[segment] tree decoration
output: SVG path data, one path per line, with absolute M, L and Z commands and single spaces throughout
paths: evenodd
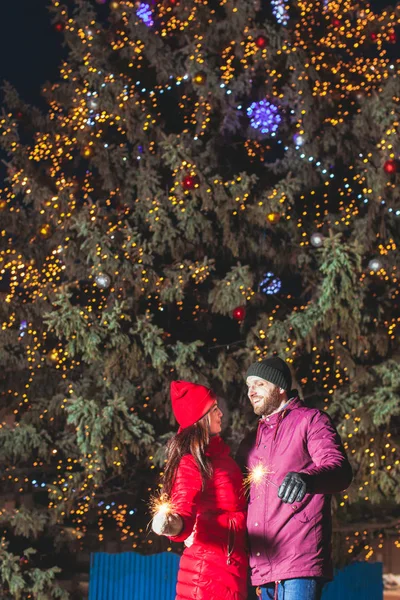
M 46 356 L 47 356 L 48 360 L 52 362 L 53 363 L 57 362 L 59 358 L 59 355 L 56 347 L 48 352 Z
M 21 338 L 25 335 L 28 325 L 28 324 L 26 320 L 22 320 L 19 327 L 19 337 Z
M 282 25 L 286 26 L 289 20 L 289 14 L 287 9 L 285 0 L 271 0 L 272 12 L 277 22 Z
M 304 144 L 304 137 L 300 134 L 296 133 L 293 137 L 293 140 L 296 146 L 300 147 L 301 146 Z
M 250 123 L 251 127 L 260 131 L 261 133 L 266 134 L 275 135 L 275 134 L 282 119 L 278 109 L 275 105 L 267 100 L 260 100 L 262 101 L 252 103 L 247 109 L 247 114 L 250 119 Z
M 232 312 L 232 318 L 239 322 L 243 321 L 246 315 L 246 310 L 245 306 L 237 306 Z
M 0 212 L 4 211 L 6 209 L 7 205 L 7 201 L 3 199 L 1 199 L 0 202 Z
M 182 182 L 182 186 L 186 191 L 192 190 L 196 187 L 197 183 L 196 181 L 196 177 L 191 175 L 188 175 L 183 178 Z
M 152 10 L 150 6 L 146 3 L 141 2 L 138 7 L 136 13 L 138 17 L 147 27 L 151 27 L 154 25 L 153 16 Z
M 265 36 L 261 35 L 260 35 L 255 38 L 255 43 L 258 48 L 263 49 L 267 46 L 268 42 L 267 38 Z
M 374 272 L 378 272 L 382 268 L 383 264 L 380 258 L 374 258 L 372 259 L 371 259 L 368 265 L 369 270 Z
M 57 32 L 61 32 L 65 29 L 65 25 L 61 22 L 59 22 L 55 24 L 54 27 Z
M 207 80 L 207 76 L 205 72 L 204 71 L 200 71 L 196 73 L 193 78 L 193 82 L 197 84 L 198 85 L 203 85 L 205 84 Z
M 282 283 L 280 279 L 275 275 L 271 272 L 266 272 L 263 276 L 262 280 L 260 282 L 259 287 L 261 291 L 267 295 L 273 295 L 278 293 L 282 287 Z
M 86 158 L 89 158 L 91 156 L 93 151 L 91 146 L 87 146 L 83 148 L 82 152 L 82 156 Z
M 267 215 L 267 221 L 272 224 L 275 224 L 279 222 L 281 218 L 281 214 L 277 212 L 272 212 Z
M 111 280 L 111 279 L 107 273 L 101 272 L 102 273 L 98 273 L 95 277 L 95 281 L 97 285 L 100 289 L 106 289 L 110 286 Z
M 397 172 L 398 170 L 398 164 L 396 160 L 390 159 L 384 163 L 384 171 L 388 174 L 393 174 Z
M 39 228 L 39 234 L 43 239 L 47 239 L 51 236 L 52 232 L 52 229 L 50 224 L 46 223 Z
M 318 248 L 322 246 L 324 242 L 324 237 L 321 233 L 317 232 L 316 232 L 312 234 L 310 238 L 310 241 L 313 246 Z

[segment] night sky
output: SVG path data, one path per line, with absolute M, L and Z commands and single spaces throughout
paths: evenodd
M 40 89 L 47 80 L 53 81 L 57 79 L 58 67 L 65 52 L 62 46 L 63 34 L 56 33 L 51 23 L 51 15 L 48 10 L 48 0 L 10 0 L 2 3 L 2 15 L 0 21 L 0 82 L 7 80 L 17 88 L 24 101 L 36 104 L 40 103 Z

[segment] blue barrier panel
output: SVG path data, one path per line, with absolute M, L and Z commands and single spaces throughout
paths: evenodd
M 343 569 L 336 572 L 334 580 L 326 585 L 323 592 L 322 600 L 383 600 L 383 588 L 382 563 L 355 562 Z
M 91 556 L 89 591 L 89 600 L 141 600 L 145 599 L 174 600 L 175 596 L 176 581 L 180 557 L 172 553 L 165 553 L 147 556 L 143 556 L 136 553 L 128 552 L 129 553 L 116 554 L 96 553 Z
M 177 575 L 180 557 L 172 553 L 164 553 L 146 556 L 131 552 L 119 554 L 96 553 L 91 556 L 90 578 L 89 587 L 89 600 L 142 600 L 146 599 L 169 600 L 174 600 Z M 383 600 L 382 563 L 374 563 L 356 562 L 337 572 L 334 580 L 325 586 L 321 600 Z M 252 598 L 252 591 L 248 594 Z

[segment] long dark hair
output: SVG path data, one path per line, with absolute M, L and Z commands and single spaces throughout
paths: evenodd
M 210 461 L 205 452 L 210 440 L 209 419 L 208 413 L 199 421 L 193 425 L 184 429 L 171 438 L 167 446 L 167 459 L 166 464 L 161 482 L 163 486 L 163 492 L 169 495 L 172 489 L 179 464 L 183 456 L 190 453 L 194 458 L 199 469 L 202 478 L 203 490 L 206 482 L 212 475 L 212 466 Z

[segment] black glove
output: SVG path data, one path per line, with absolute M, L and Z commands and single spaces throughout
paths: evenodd
M 309 490 L 309 477 L 305 474 L 293 472 L 288 472 L 278 490 L 278 496 L 283 502 L 291 504 L 295 501 L 297 502 L 301 502 L 306 494 Z

